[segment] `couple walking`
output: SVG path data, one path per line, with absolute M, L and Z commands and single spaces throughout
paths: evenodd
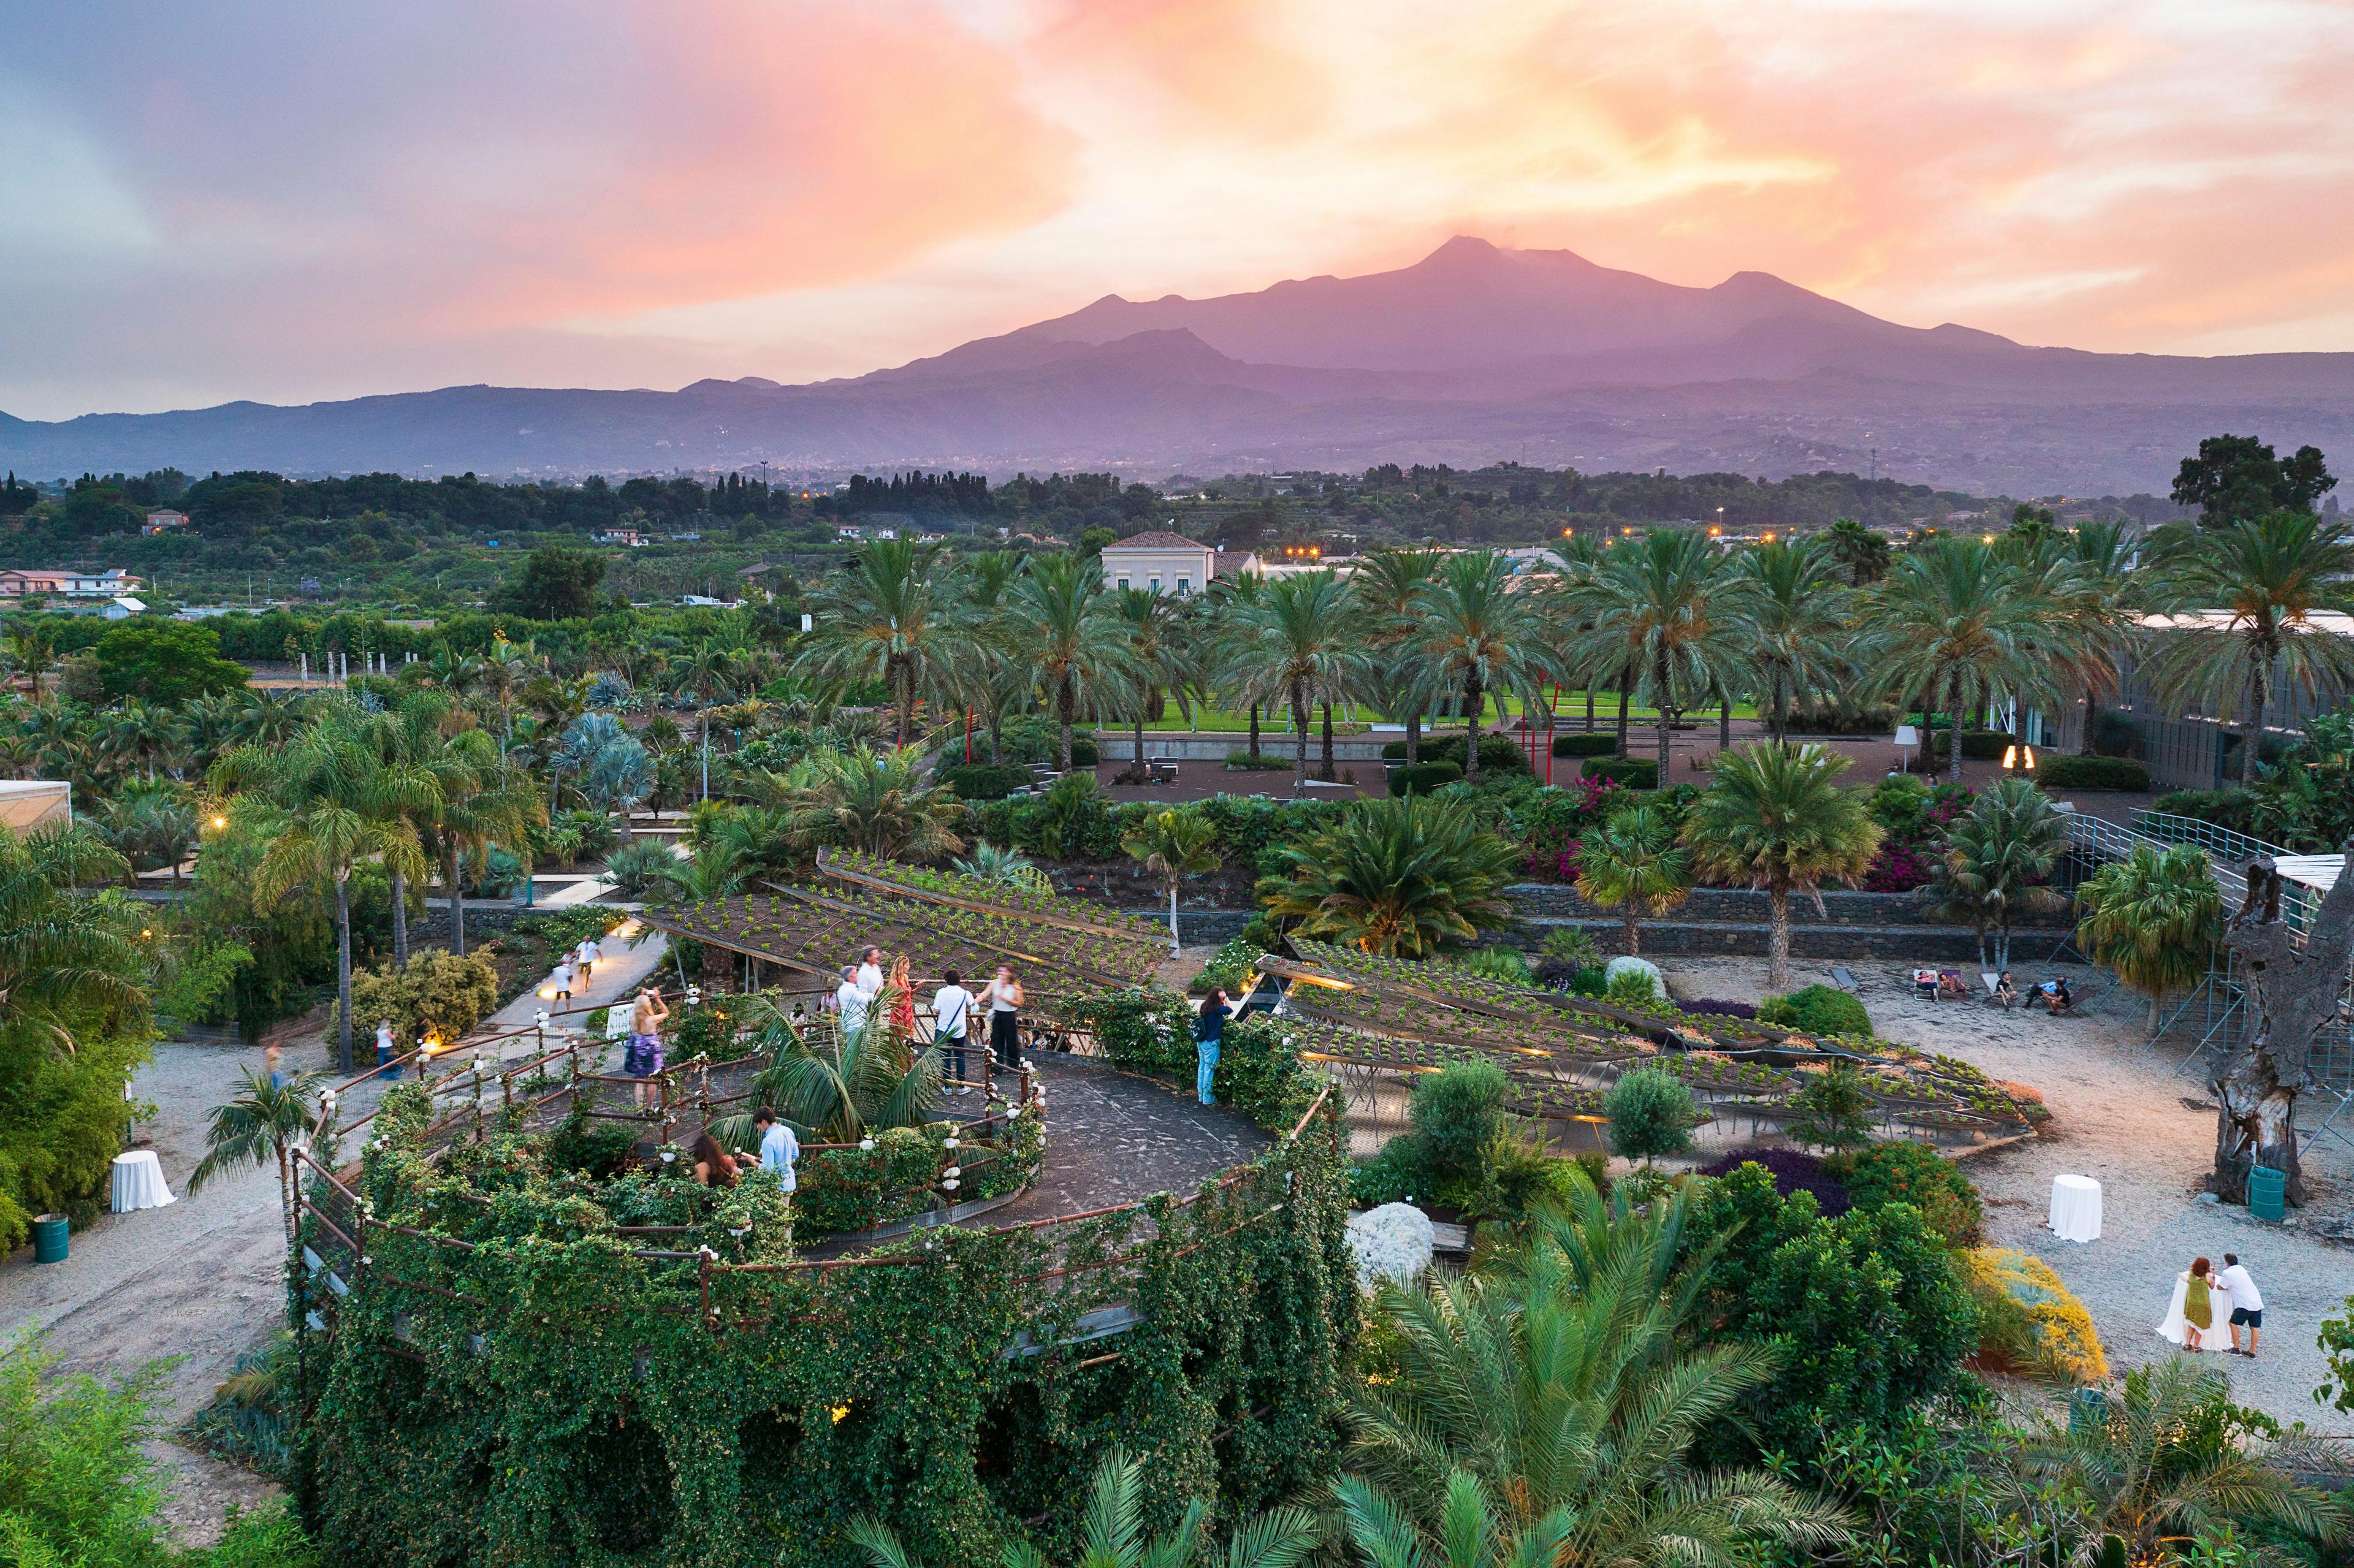
M 2228 1316 L 2230 1344 L 2226 1352 L 2254 1359 L 2263 1314 L 2263 1300 L 2254 1282 L 2235 1254 L 2224 1254 L 2224 1269 L 2216 1274 L 2206 1256 L 2196 1257 L 2189 1269 L 2178 1276 L 2166 1318 L 2156 1329 L 2159 1336 L 2187 1350 L 2196 1351 L 2226 1348 L 2214 1343 L 2216 1318 Z

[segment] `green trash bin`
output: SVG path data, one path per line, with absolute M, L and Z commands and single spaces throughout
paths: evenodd
M 65 1214 L 51 1213 L 37 1216 L 32 1223 L 36 1264 L 61 1263 L 67 1259 L 69 1249 L 69 1224 Z
M 2285 1176 L 2284 1171 L 2256 1165 L 2251 1170 L 2249 1183 L 2249 1208 L 2252 1215 L 2261 1220 L 2278 1222 L 2285 1218 Z

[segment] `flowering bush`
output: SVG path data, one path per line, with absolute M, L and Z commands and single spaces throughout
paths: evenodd
M 1918 846 L 1887 842 L 1882 844 L 1867 872 L 1861 885 L 1864 891 L 1884 893 L 1910 892 L 1926 885 L 1930 879 L 1928 866 Z
M 1748 1162 L 1760 1166 L 1772 1177 L 1776 1192 L 1785 1199 L 1800 1191 L 1812 1194 L 1820 1215 L 1828 1220 L 1847 1213 L 1852 1204 L 1846 1186 L 1825 1168 L 1825 1161 L 1814 1155 L 1792 1149 L 1766 1148 L 1734 1151 L 1700 1169 L 1698 1174 L 1707 1177 L 1724 1177 Z

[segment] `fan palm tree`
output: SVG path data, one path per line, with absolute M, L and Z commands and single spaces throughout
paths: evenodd
M 1524 1250 L 1482 1276 L 1432 1279 L 1417 1293 L 1380 1286 L 1370 1309 L 1396 1347 L 1397 1372 L 1383 1386 L 1365 1385 L 1356 1395 L 1356 1439 L 1336 1491 L 1352 1543 L 1381 1568 L 1599 1568 L 1603 1565 L 1744 1561 L 1745 1543 L 1775 1540 L 1797 1556 L 1844 1544 L 1850 1532 L 1840 1510 L 1761 1470 L 1703 1468 L 1694 1451 L 1717 1423 L 1736 1422 L 1776 1370 L 1773 1350 L 1698 1333 L 1698 1303 L 1712 1247 L 1679 1265 L 1686 1201 L 1681 1192 L 1636 1211 L 1622 1193 L 1607 1204 L 1575 1172 L 1569 1213 L 1538 1222 Z
M 1646 916 L 1658 918 L 1689 898 L 1692 886 L 1691 851 L 1678 843 L 1675 824 L 1666 812 L 1651 807 L 1623 808 L 1583 836 L 1575 887 L 1579 896 L 1597 907 L 1620 909 L 1624 919 L 1627 954 L 1639 955 L 1639 921 Z
M 376 750 L 346 715 L 328 715 L 315 722 L 285 748 L 274 750 L 241 744 L 216 764 L 209 777 L 210 789 L 223 797 L 250 790 L 273 801 L 285 814 L 285 828 L 270 846 L 255 872 L 256 902 L 269 907 L 300 886 L 333 894 L 337 934 L 338 1065 L 348 1074 L 354 1065 L 352 1024 L 350 876 L 360 861 L 384 852 L 403 829 L 390 821 L 384 807 L 383 765 Z
M 0 827 L 0 1040 L 9 1047 L 73 1054 L 76 1030 L 94 1009 L 141 1018 L 148 1008 L 146 956 L 138 944 L 139 917 L 116 892 L 94 897 L 75 895 L 75 887 L 121 878 L 126 868 L 122 856 L 84 824 L 27 837 Z
M 1014 645 L 1048 695 L 1058 728 L 1057 768 L 1067 772 L 1072 767 L 1072 728 L 1082 705 L 1114 710 L 1136 686 L 1140 674 L 1128 634 L 1106 590 L 1097 557 L 1058 555 L 1034 561 L 1030 571 L 1017 580 L 1008 594 L 1007 621 L 1013 630 Z
M 1770 896 L 1769 985 L 1777 991 L 1789 986 L 1789 899 L 1793 891 L 1806 892 L 1821 907 L 1819 886 L 1824 880 L 1853 881 L 1868 869 L 1885 835 L 1859 793 L 1840 788 L 1837 780 L 1849 766 L 1848 759 L 1819 745 L 1766 742 L 1716 757 L 1711 783 L 1687 816 L 1683 832 L 1702 874 L 1763 887 Z
M 1749 585 L 1750 641 L 1747 662 L 1764 686 L 1769 738 L 1786 739 L 1790 705 L 1802 694 L 1831 683 L 1844 669 L 1841 651 L 1848 639 L 1849 591 L 1837 577 L 1829 552 L 1819 546 L 1779 542 L 1747 549 L 1736 556 L 1737 568 Z
M 1438 567 L 1424 594 L 1421 648 L 1431 679 L 1461 696 L 1467 722 L 1466 778 L 1476 783 L 1479 774 L 1479 744 L 1487 695 L 1522 695 L 1533 712 L 1539 682 L 1553 671 L 1553 658 L 1541 606 L 1533 595 L 1514 591 L 1511 563 L 1490 551 L 1448 556 Z
M 875 540 L 861 544 L 846 571 L 827 575 L 811 596 L 812 630 L 807 648 L 794 662 L 794 673 L 841 689 L 870 682 L 882 683 L 896 713 L 896 744 L 913 742 L 916 703 L 927 693 L 945 686 L 961 640 L 952 614 L 939 600 L 933 581 L 938 547 L 902 540 Z
M 2174 535 L 2159 564 L 2160 603 L 2175 616 L 2157 635 L 2157 651 L 2147 673 L 2159 698 L 2245 728 L 2241 767 L 2243 786 L 2253 785 L 2267 712 L 2275 694 L 2303 693 L 2326 700 L 2354 687 L 2354 641 L 2324 630 L 2314 622 L 2317 611 L 2354 609 L 2354 535 L 2340 518 L 2284 511 L 2218 529 L 2201 529 Z
M 1286 874 L 1261 880 L 1257 895 L 1270 916 L 1299 918 L 1301 935 L 1353 946 L 1377 956 L 1420 959 L 1517 918 L 1503 891 L 1515 876 L 1519 856 L 1515 847 L 1483 828 L 1462 802 L 1413 796 L 1352 801 L 1338 824 L 1277 850 L 1288 867 Z
M 1925 897 L 1941 918 L 1966 920 L 1978 932 L 1981 969 L 1997 974 L 2009 968 L 2011 924 L 2021 912 L 2064 907 L 2067 898 L 2045 882 L 2072 842 L 2068 824 L 2045 793 L 2029 779 L 2007 777 L 1976 798 L 1969 811 L 1948 828 L 1944 851 L 1933 863 Z
M 290 1153 L 313 1129 L 319 1075 L 297 1072 L 274 1087 L 270 1076 L 248 1068 L 241 1072 L 241 1093 L 209 1112 L 206 1138 L 207 1151 L 188 1177 L 187 1192 L 192 1197 L 217 1176 L 276 1159 L 285 1224 L 292 1234 L 293 1223 L 292 1181 Z
M 2098 1402 L 2096 1419 L 2078 1414 L 2026 1451 L 2023 1467 L 2030 1476 L 2058 1482 L 2082 1501 L 2089 1545 L 2105 1535 L 2118 1536 L 2134 1563 L 2186 1561 L 2197 1538 L 2256 1524 L 2324 1546 L 2344 1539 L 2354 1514 L 2342 1498 L 2298 1484 L 2289 1469 L 2221 1429 L 2231 1389 L 2223 1372 L 2170 1358 L 2127 1373 L 2118 1388 L 2075 1396 Z M 2234 1562 L 2288 1564 L 2308 1561 L 2306 1554 L 2258 1548 Z
M 2112 969 L 2125 984 L 2149 997 L 2149 1027 L 2154 1034 L 2160 1025 L 2163 1002 L 2168 991 L 2195 984 L 2207 969 L 2211 951 L 2222 936 L 2222 899 L 2205 850 L 2185 844 L 2163 851 L 2139 844 L 2125 858 L 2105 864 L 2076 889 L 2080 914 L 2076 942 L 2089 959 Z
M 1368 654 L 1391 712 L 1403 718 L 1405 728 L 1405 761 L 1409 766 L 1418 763 L 1421 721 L 1426 695 L 1417 679 L 1423 668 L 1419 647 L 1427 588 L 1444 555 L 1426 549 L 1386 549 L 1366 556 L 1348 583 L 1350 595 L 1369 613 Z
M 1173 808 L 1149 814 L 1121 839 L 1123 849 L 1160 880 L 1168 898 L 1172 958 L 1181 950 L 1178 925 L 1178 895 L 1184 878 L 1214 871 L 1223 863 L 1216 826 L 1199 811 Z
M 1099 1462 L 1089 1486 L 1076 1558 L 1082 1568 L 1293 1568 L 1311 1554 L 1321 1535 L 1312 1513 L 1288 1507 L 1262 1513 L 1235 1527 L 1222 1554 L 1209 1537 L 1207 1508 L 1200 1499 L 1192 1499 L 1175 1527 L 1157 1537 L 1146 1537 L 1142 1518 L 1142 1464 L 1117 1446 Z M 923 1568 L 890 1529 L 868 1518 L 853 1520 L 845 1532 L 877 1568 Z M 1045 1557 L 1026 1542 L 1006 1546 L 1000 1557 L 1001 1568 L 1046 1568 Z
M 1135 667 L 1131 707 L 1134 747 L 1129 776 L 1136 782 L 1149 782 L 1144 740 L 1147 724 L 1158 718 L 1164 694 L 1182 691 L 1192 670 L 1187 621 L 1182 602 L 1153 588 L 1126 588 L 1116 592 L 1116 609 L 1129 637 Z
M 1966 711 L 2009 695 L 2048 699 L 2055 673 L 2073 661 L 2072 628 L 2043 595 L 2039 581 L 1978 540 L 1945 537 L 1925 553 L 1905 556 L 1878 587 L 1863 613 L 1871 630 L 1862 645 L 1890 689 L 1904 698 L 1920 693 L 1927 708 L 1942 690 L 1953 716 L 1948 777 L 1959 781 Z
M 1637 541 L 1620 544 L 1607 552 L 1582 598 L 1592 606 L 1596 637 L 1621 650 L 1634 679 L 1635 694 L 1647 698 L 1658 708 L 1657 758 L 1660 783 L 1668 782 L 1673 720 L 1681 711 L 1712 694 L 1745 684 L 1744 662 L 1753 636 L 1749 608 L 1755 579 L 1735 571 L 1702 529 L 1657 529 Z
M 756 799 L 784 810 L 794 844 L 804 850 L 821 845 L 839 845 L 880 856 L 929 860 L 964 848 L 958 829 L 965 811 L 952 792 L 932 781 L 917 749 L 904 747 L 877 752 L 860 747 L 848 751 L 817 750 L 798 760 L 786 773 L 756 775 L 746 783 Z

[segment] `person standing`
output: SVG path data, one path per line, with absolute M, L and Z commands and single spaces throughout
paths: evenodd
M 643 988 L 631 1012 L 631 1033 L 624 1063 L 624 1075 L 642 1079 L 657 1077 L 663 1068 L 663 1049 L 660 1030 L 670 1011 L 663 1004 L 659 989 Z M 634 1089 L 636 1102 L 642 1109 L 647 1106 L 647 1084 L 642 1081 Z
M 908 960 L 902 955 L 894 961 L 884 987 L 887 1019 L 892 1032 L 901 1039 L 913 1044 L 915 1030 L 915 1010 Z
M 946 1071 L 957 1086 L 948 1092 L 959 1096 L 969 1094 L 967 1049 L 974 997 L 961 986 L 960 972 L 951 969 L 945 973 L 943 985 L 936 991 L 932 1002 L 934 1016 L 934 1044 L 944 1052 Z
M 558 960 L 553 971 L 552 985 L 555 994 L 554 1000 L 569 1001 L 572 995 L 576 969 L 573 953 L 568 948 Z
M 861 948 L 855 971 L 855 980 L 863 994 L 870 1001 L 881 992 L 885 983 L 885 975 L 880 965 L 880 948 L 871 945 Z
M 1214 1075 L 1219 1060 L 1224 1027 L 1232 1012 L 1223 988 L 1214 986 L 1204 999 L 1197 1013 L 1193 1030 L 1197 1049 L 1197 1095 L 1200 1104 L 1205 1107 L 1215 1105 L 1213 1090 Z
M 2253 1279 L 2234 1253 L 2223 1254 L 2225 1267 L 2218 1280 L 2227 1293 L 2231 1303 L 2229 1324 L 2232 1340 L 2231 1352 L 2256 1360 L 2257 1340 L 2262 1323 L 2263 1301 Z M 2245 1346 L 2243 1350 L 2240 1336 L 2244 1328 L 2246 1334 Z
M 588 980 L 595 965 L 601 958 L 601 947 L 598 938 L 591 937 L 583 938 L 575 951 L 575 958 L 578 980 L 584 984 Z
M 760 1139 L 758 1162 L 760 1168 L 777 1174 L 780 1191 L 790 1194 L 798 1189 L 795 1166 L 801 1148 L 790 1127 L 782 1121 L 773 1108 L 763 1106 L 755 1114 L 754 1121 Z
M 1020 1070 L 1018 1016 L 1026 998 L 1013 967 L 1001 964 L 981 995 L 989 1004 L 990 1039 L 995 1067 L 1013 1072 Z
M 854 967 L 846 965 L 840 969 L 841 980 L 834 996 L 841 1033 L 845 1039 L 864 1029 L 869 1008 L 869 993 L 860 988 L 856 977 L 857 971 Z

